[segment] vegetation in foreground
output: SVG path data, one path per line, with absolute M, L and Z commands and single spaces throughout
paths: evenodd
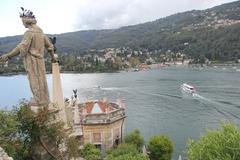
M 7 152 L 9 156 L 13 157 L 14 160 L 31 160 L 37 152 L 34 151 L 38 150 L 42 143 L 49 144 L 51 148 L 58 148 L 63 142 L 67 141 L 68 137 L 63 127 L 64 126 L 62 122 L 53 122 L 50 113 L 47 108 L 43 108 L 37 115 L 32 112 L 25 102 L 22 102 L 19 107 L 14 109 L 10 111 L 0 111 L 0 143 L 2 148 Z M 57 156 L 61 157 L 62 155 L 54 150 Z
M 142 152 L 142 148 L 144 144 L 144 138 L 140 135 L 140 131 L 139 130 L 135 130 L 131 132 L 124 137 L 124 141 L 123 143 L 119 145 L 114 147 L 113 149 L 109 151 L 106 157 L 106 160 L 149 160 L 149 158 L 145 155 Z
M 79 142 L 73 137 L 68 137 L 64 131 L 62 123 L 53 123 L 51 124 L 47 123 L 49 119 L 48 112 L 47 110 L 42 110 L 36 118 L 23 101 L 19 107 L 9 111 L 0 111 L 0 143 L 2 148 L 15 160 L 31 160 L 37 146 L 38 147 L 40 139 L 44 136 L 50 137 L 52 143 L 57 147 L 64 142 L 66 143 L 67 149 L 64 154 L 70 159 L 71 158 L 75 159 L 78 157 L 82 157 L 88 160 L 99 160 L 101 157 L 100 151 L 92 144 L 85 144 L 82 149 L 79 149 Z M 187 159 L 192 160 L 240 160 L 240 128 L 234 124 L 226 123 L 220 129 L 208 131 L 205 136 L 196 141 L 191 139 L 188 141 Z M 105 159 L 108 160 L 171 160 L 174 147 L 173 143 L 167 136 L 161 135 L 150 137 L 149 141 L 146 145 L 146 152 L 143 152 L 144 140 L 139 131 L 140 130 L 134 130 L 125 136 L 123 143 L 108 151 Z
M 171 160 L 174 146 L 173 148 L 173 142 L 166 136 L 154 136 L 150 138 L 147 148 L 149 151 L 149 156 L 151 160 Z
M 207 130 L 207 135 L 203 136 L 200 140 L 196 141 L 190 139 L 188 143 L 188 151 L 187 149 L 188 160 L 239 160 L 240 158 L 240 128 L 232 124 L 228 123 L 227 124 L 223 124 L 221 128 L 216 130 L 208 131 Z

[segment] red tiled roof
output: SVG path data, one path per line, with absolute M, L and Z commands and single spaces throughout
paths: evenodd
M 85 106 L 87 113 L 91 113 L 91 111 L 93 107 L 94 102 L 86 102 Z
M 95 103 L 97 103 L 103 113 L 107 112 L 106 111 L 106 106 L 107 106 L 106 102 L 99 101 L 97 102 L 86 102 L 86 107 L 85 105 L 87 112 L 88 113 L 92 113 L 92 109 L 93 109 Z
M 80 107 L 79 110 L 81 112 L 83 112 L 83 106 L 86 110 L 86 113 L 89 114 L 93 113 L 93 109 L 95 104 L 97 103 L 97 106 L 98 104 L 100 111 L 101 109 L 101 113 L 105 113 L 106 112 L 106 108 L 108 105 L 109 109 L 109 112 L 116 110 L 115 109 L 112 105 L 111 107 L 111 103 L 109 103 L 101 101 L 89 101 L 91 102 L 86 102 L 85 105 L 84 103 L 82 107 L 78 106 Z

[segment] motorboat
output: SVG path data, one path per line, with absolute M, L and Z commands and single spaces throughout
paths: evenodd
M 188 84 L 184 83 L 181 85 L 181 87 L 182 91 L 190 94 L 195 94 L 196 92 L 195 88 L 192 86 Z

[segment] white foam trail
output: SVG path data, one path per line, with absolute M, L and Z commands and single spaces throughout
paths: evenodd
M 222 104 L 218 102 L 205 97 L 200 95 L 196 93 L 192 95 L 194 96 L 193 97 L 199 100 L 202 100 L 207 102 L 210 103 L 221 106 L 225 106 L 223 105 Z
M 195 94 L 194 92 L 193 97 L 196 98 L 202 99 L 207 101 L 211 101 L 211 100 L 200 95 L 196 93 Z
M 196 93 L 195 94 L 194 92 L 193 97 L 196 98 L 212 103 L 218 103 L 212 100 L 202 96 Z
M 114 87 L 103 87 L 99 85 L 97 85 L 93 87 L 93 89 L 106 90 L 110 91 L 115 90 L 122 90 L 120 88 Z
M 111 87 L 107 88 L 100 88 L 103 90 L 121 90 L 118 88 L 114 87 Z

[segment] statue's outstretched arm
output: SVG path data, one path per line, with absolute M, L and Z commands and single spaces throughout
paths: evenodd
M 10 52 L 1 56 L 0 58 L 0 62 L 5 62 L 12 58 L 13 57 L 19 54 L 20 52 L 18 47 L 15 48 Z
M 21 55 L 25 56 L 23 55 L 27 54 L 28 51 L 31 44 L 32 38 L 32 34 L 28 31 L 26 32 L 25 33 L 22 40 L 13 50 L 8 53 L 1 56 L 0 58 L 0 62 L 5 62 L 12 58 L 12 57 L 16 56 L 21 53 Z

